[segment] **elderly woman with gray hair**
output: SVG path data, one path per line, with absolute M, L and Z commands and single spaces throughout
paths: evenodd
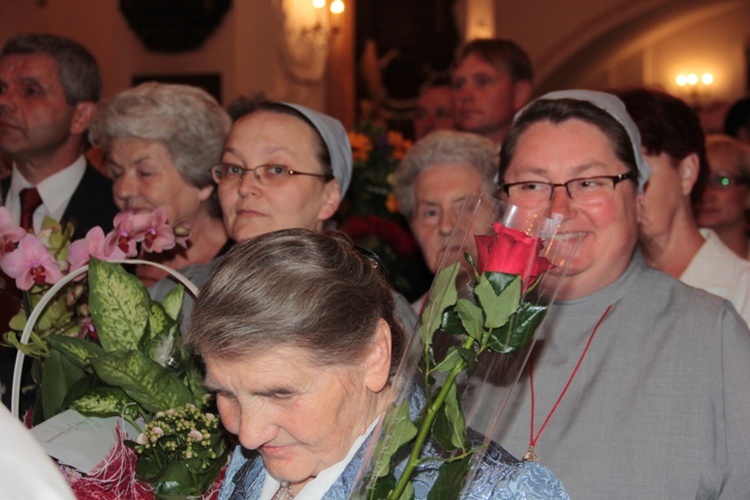
M 430 272 L 436 272 L 440 259 L 446 248 L 464 201 L 467 195 L 485 193 L 492 195 L 496 190 L 494 179 L 497 172 L 498 160 L 497 148 L 489 139 L 470 133 L 446 130 L 440 130 L 429 134 L 415 144 L 402 159 L 396 171 L 394 190 L 400 211 L 408 220 Z M 412 305 L 418 312 L 424 299 L 420 299 Z
M 225 251 L 228 240 L 209 167 L 220 159 L 223 144 L 231 127 L 231 119 L 211 95 L 196 87 L 148 82 L 118 94 L 112 99 L 101 104 L 90 126 L 90 138 L 93 144 L 103 149 L 106 166 L 112 178 L 115 203 L 122 210 L 166 208 L 168 224 L 187 224 L 192 232 L 186 247 L 160 255 L 161 263 L 177 269 L 190 265 L 208 262 Z M 135 272 L 147 286 L 164 277 L 165 273 L 151 266 L 139 266 Z
M 205 385 L 215 396 L 223 425 L 238 438 L 219 496 L 220 500 L 335 499 L 349 498 L 367 449 L 374 426 L 396 396 L 391 381 L 405 350 L 406 336 L 398 320 L 391 288 L 378 263 L 355 248 L 345 235 L 295 228 L 265 233 L 236 244 L 219 263 L 199 295 L 184 342 L 203 359 L 206 369 Z M 520 498 L 568 499 L 564 489 L 553 473 L 538 464 L 519 462 L 494 442 L 489 443 L 461 497 L 467 499 Z M 426 499 L 437 479 L 441 461 L 425 459 L 413 476 L 413 499 Z M 427 403 L 415 385 L 409 396 L 410 409 L 414 415 Z M 395 472 L 401 475 L 405 457 Z

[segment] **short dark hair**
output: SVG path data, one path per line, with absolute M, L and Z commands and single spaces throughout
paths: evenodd
M 47 54 L 55 61 L 59 78 L 65 94 L 67 103 L 71 105 L 87 101 L 98 102 L 101 96 L 102 86 L 101 76 L 97 62 L 93 55 L 81 44 L 68 38 L 47 34 L 22 34 L 9 39 L 4 45 L 0 54 L 0 58 L 13 55 Z
M 642 145 L 648 154 L 655 155 L 665 153 L 678 162 L 694 152 L 698 157 L 699 163 L 698 177 L 691 193 L 692 200 L 696 202 L 710 174 L 710 168 L 706 157 L 705 136 L 698 116 L 687 103 L 676 97 L 659 90 L 640 87 L 621 91 L 617 93 L 626 106 L 628 112 L 640 131 Z
M 308 350 L 314 362 L 324 365 L 350 365 L 360 362 L 376 331 L 377 325 L 381 318 L 390 325 L 392 340 L 392 375 L 404 353 L 406 337 L 394 314 L 394 300 L 390 286 L 379 262 L 357 250 L 347 236 L 341 233 L 324 233 L 298 228 L 272 232 L 235 244 L 217 266 L 198 297 L 192 314 L 189 328 L 183 339 L 186 345 L 204 358 L 235 360 L 254 352 L 267 352 L 281 345 L 291 345 Z
M 465 58 L 472 54 L 492 65 L 499 68 L 504 68 L 510 76 L 513 82 L 524 81 L 531 81 L 533 76 L 531 63 L 528 55 L 522 48 L 510 39 L 497 38 L 485 39 L 475 39 L 463 46 L 458 53 L 456 60 L 456 66 L 460 64 Z
M 737 137 L 740 129 L 746 129 L 750 132 L 750 97 L 746 97 L 735 102 L 729 109 L 724 122 L 724 133 L 735 138 Z
M 504 179 L 504 175 L 514 156 L 517 144 L 522 134 L 533 124 L 544 121 L 559 124 L 572 119 L 577 119 L 597 127 L 607 136 L 618 159 L 624 163 L 630 172 L 639 175 L 637 163 L 632 143 L 627 132 L 620 122 L 607 112 L 588 101 L 568 98 L 562 99 L 538 99 L 530 103 L 514 121 L 503 143 L 500 153 L 499 178 L 501 185 Z

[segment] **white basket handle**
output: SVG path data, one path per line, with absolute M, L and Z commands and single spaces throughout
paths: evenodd
M 20 343 L 27 344 L 33 327 L 48 304 L 60 290 L 74 279 L 88 271 L 90 266 L 86 265 L 72 272 L 65 276 L 48 290 L 34 309 L 28 318 L 20 339 Z M 145 260 L 138 259 L 122 260 L 117 258 L 107 262 L 118 264 L 144 264 L 154 266 L 167 272 L 181 283 L 194 297 L 198 296 L 198 287 L 186 277 L 177 271 L 162 264 Z M 15 418 L 19 418 L 19 409 L 20 389 L 23 363 L 25 355 L 22 351 L 18 350 L 14 367 L 11 390 L 11 412 Z

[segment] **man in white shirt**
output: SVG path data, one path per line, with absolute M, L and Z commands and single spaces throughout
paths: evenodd
M 83 238 L 91 227 L 101 226 L 105 232 L 110 230 L 117 210 L 113 200 L 111 182 L 88 164 L 84 156 L 88 127 L 101 93 L 101 79 L 96 60 L 83 46 L 71 40 L 52 35 L 29 34 L 15 36 L 7 41 L 0 52 L 0 154 L 12 160 L 12 173 L 0 182 L 3 203 L 11 212 L 16 222 L 29 230 L 39 231 L 45 215 L 74 225 L 73 239 Z M 5 332 L 12 316 L 17 312 L 20 301 L 15 299 L 19 293 L 5 277 L 0 275 L 0 333 Z M 9 387 L 15 350 L 3 347 L 0 351 L 0 380 L 4 386 Z M 30 193 L 34 195 L 26 210 L 22 210 L 21 198 Z M 9 393 L 5 391 L 3 401 L 9 404 Z M 31 400 L 22 401 L 22 407 L 29 407 Z
M 692 201 L 698 199 L 710 173 L 705 151 L 705 139 L 698 117 L 685 102 L 661 91 L 646 89 L 632 89 L 619 94 L 640 131 L 643 154 L 651 169 L 651 176 L 645 190 L 642 219 L 638 230 L 641 247 L 649 264 L 689 285 L 723 297 L 732 303 L 746 323 L 750 324 L 750 263 L 734 254 L 711 229 L 698 229 L 692 209 Z
M 95 111 L 101 92 L 101 80 L 96 60 L 83 46 L 71 40 L 51 35 L 31 34 L 16 36 L 6 42 L 0 54 L 0 151 L 13 160 L 11 177 L 3 180 L 2 189 L 5 206 L 9 208 L 18 222 L 21 214 L 20 192 L 26 188 L 37 188 L 42 204 L 33 212 L 33 229 L 38 230 L 45 215 L 61 221 L 72 222 L 75 226 L 74 238 L 80 238 L 92 227 L 100 225 L 107 231 L 111 226 L 116 209 L 112 200 L 111 183 L 88 165 L 83 154 L 87 144 L 86 138 L 89 122 Z

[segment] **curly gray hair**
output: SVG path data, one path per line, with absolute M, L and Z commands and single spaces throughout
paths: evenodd
M 114 139 L 138 139 L 160 143 L 166 147 L 175 166 L 185 181 L 200 188 L 212 185 L 213 181 L 209 168 L 220 160 L 223 145 L 231 126 L 231 119 L 211 95 L 199 88 L 187 85 L 147 82 L 118 94 L 111 99 L 100 104 L 90 126 L 89 137 L 92 143 L 103 148 L 106 153 Z
M 496 190 L 495 179 L 498 167 L 498 153 L 497 148 L 492 141 L 476 134 L 451 130 L 439 130 L 433 132 L 416 142 L 400 162 L 396 170 L 393 190 L 398 204 L 399 210 L 407 219 L 411 220 L 416 202 L 413 184 L 417 177 L 423 172 L 435 164 L 448 165 L 468 164 L 473 165 L 482 176 L 484 191 L 489 194 L 494 194 Z

